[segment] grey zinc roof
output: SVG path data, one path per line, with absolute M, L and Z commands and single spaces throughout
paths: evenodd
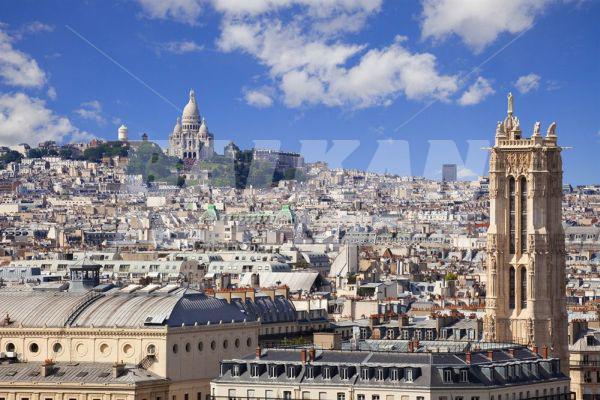
M 158 326 L 171 326 L 212 324 L 248 321 L 255 321 L 254 317 L 246 314 L 224 300 L 211 297 L 196 291 L 179 289 L 169 293 L 157 291 L 149 293 L 138 291 L 131 293 L 115 290 L 104 293 L 88 292 L 79 293 L 59 292 L 13 291 L 0 291 L 0 317 L 10 316 L 10 323 L 25 327 L 62 327 L 66 325 L 77 327 L 117 327 L 132 328 Z
M 147 382 L 157 382 L 166 380 L 146 370 L 132 366 L 126 366 L 121 376 L 114 378 L 112 372 L 112 364 L 108 363 L 56 363 L 52 374 L 44 377 L 40 374 L 41 368 L 41 363 L 17 363 L 0 365 L 0 382 L 34 382 L 90 384 L 99 384 L 103 385 L 108 384 L 133 384 Z

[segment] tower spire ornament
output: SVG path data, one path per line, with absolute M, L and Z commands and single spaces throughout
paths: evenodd
M 514 102 L 512 92 L 509 92 L 508 97 L 507 95 L 508 109 L 507 111 L 509 115 L 512 115 L 514 111 Z

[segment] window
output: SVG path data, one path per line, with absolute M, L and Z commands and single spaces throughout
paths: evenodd
M 378 395 L 372 395 L 372 400 L 380 400 L 380 396 Z
M 349 379 L 349 368 L 347 367 L 342 367 L 340 370 L 340 375 L 341 379 L 345 380 Z
M 191 347 L 190 343 L 186 343 L 185 347 L 185 351 L 188 352 L 190 352 L 191 351 Z
M 520 247 L 521 253 L 525 253 L 527 250 L 527 183 L 525 177 L 520 178 L 520 209 L 521 213 L 520 217 Z
M 226 349 L 228 348 L 228 340 L 224 340 L 223 343 L 223 348 Z
M 283 400 L 291 400 L 292 398 L 292 392 L 290 391 L 284 391 L 283 394 Z
M 251 376 L 254 377 L 258 377 L 260 374 L 260 366 L 256 364 L 252 364 L 251 369 Z
M 188 393 L 185 393 L 184 396 L 184 400 L 189 400 L 189 396 Z
M 460 375 L 460 381 L 464 383 L 467 382 L 468 382 L 468 370 L 461 370 Z
M 406 369 L 406 381 L 409 382 L 413 382 L 413 370 L 411 368 L 407 368 L 409 369 Z M 418 397 L 417 400 L 419 400 Z
M 394 381 L 398 381 L 399 379 L 399 372 L 397 368 L 394 368 L 390 369 L 390 380 Z
M 176 344 L 174 344 L 172 348 L 173 353 L 175 353 L 175 355 L 178 351 L 178 345 Z
M 385 372 L 383 368 L 378 368 L 377 371 L 377 380 L 382 381 L 385 379 Z
M 345 393 L 340 392 L 338 393 L 337 394 L 337 400 L 345 400 Z
M 520 267 L 520 298 L 521 308 L 523 309 L 527 308 L 527 271 L 525 266 Z
M 270 365 L 269 368 L 269 377 L 272 378 L 276 378 L 278 375 L 278 366 L 276 365 Z
M 14 343 L 10 342 L 8 343 L 7 343 L 5 348 L 7 352 L 13 352 L 15 351 L 15 347 Z
M 362 368 L 361 371 L 361 379 L 365 380 L 369 380 L 370 378 L 369 368 Z
M 312 366 L 308 366 L 306 370 L 306 378 L 309 379 L 314 379 L 314 372 L 315 374 L 314 368 L 316 368 Z
M 29 346 L 29 348 L 30 352 L 35 353 L 37 353 L 39 351 L 39 347 L 37 343 L 31 343 Z
M 202 352 L 203 350 L 203 342 L 199 342 L 198 345 L 198 351 Z
M 515 254 L 515 228 L 516 230 L 515 221 L 515 181 L 513 177 L 510 177 L 509 180 L 509 239 L 509 248 L 510 254 Z
M 232 371 L 232 375 L 235 377 L 239 377 L 240 375 L 240 366 L 239 364 L 235 364 L 233 367 Z
M 216 346 L 216 342 L 213 340 L 211 343 L 211 349 L 214 350 L 215 350 Z
M 309 400 L 310 398 L 310 392 L 306 391 L 303 391 L 301 396 L 302 400 Z
M 509 274 L 509 308 L 514 310 L 515 306 L 515 271 L 514 267 L 510 267 Z
M 480 400 L 480 397 L 478 396 L 473 396 L 472 395 L 471 400 Z
M 248 391 L 247 389 L 247 399 L 249 400 L 253 400 L 255 397 L 255 391 L 253 389 L 249 389 Z M 200 400 L 202 399 L 197 399 Z
M 296 370 L 294 366 L 288 366 L 287 371 L 287 377 L 291 379 L 297 378 L 296 377 Z
M 358 394 L 357 396 L 357 400 L 365 400 L 365 395 L 363 394 Z
M 203 393 L 199 392 L 197 394 L 197 400 L 202 400 L 202 394 Z M 157 400 L 159 400 L 158 398 Z
M 329 380 L 330 378 L 331 380 L 331 367 L 326 366 L 326 367 L 323 368 L 323 379 Z
M 449 369 L 445 369 L 443 372 L 443 381 L 444 383 L 448 383 L 452 382 L 452 371 Z
M 228 392 L 228 399 L 231 400 L 235 400 L 236 398 L 236 390 L 234 389 L 229 389 Z
M 52 348 L 54 353 L 60 353 L 62 350 L 62 345 L 59 343 L 54 343 L 53 347 Z

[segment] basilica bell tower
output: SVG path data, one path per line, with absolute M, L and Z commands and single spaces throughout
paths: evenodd
M 561 147 L 557 145 L 556 123 L 551 123 L 544 138 L 540 131 L 540 123 L 536 121 L 531 138 L 523 138 L 519 120 L 514 114 L 513 96 L 508 94 L 508 114 L 503 122 L 498 122 L 494 145 L 491 150 L 489 170 L 490 224 L 487 235 L 487 288 L 484 336 L 486 341 L 505 341 L 542 348 L 547 345 L 550 354 L 561 359 L 561 369 L 568 374 L 568 359 L 567 316 L 565 294 L 565 255 L 564 232 L 562 226 L 562 170 Z

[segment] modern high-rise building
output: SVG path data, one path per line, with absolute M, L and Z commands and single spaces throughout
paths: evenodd
M 565 248 L 562 224 L 562 170 L 561 147 L 557 145 L 556 122 L 550 125 L 544 138 L 540 132 L 540 123 L 536 122 L 531 138 L 523 138 L 519 120 L 514 114 L 512 93 L 508 95 L 508 114 L 503 122 L 498 122 L 494 146 L 491 150 L 489 174 L 490 220 L 488 235 L 487 285 L 485 327 L 484 337 L 486 341 L 506 341 L 541 347 L 546 346 L 551 350 L 553 355 L 560 358 L 563 371 L 568 374 L 567 314 L 565 296 Z
M 455 164 L 444 164 L 442 168 L 442 181 L 447 182 L 453 182 L 457 181 L 457 165 Z

